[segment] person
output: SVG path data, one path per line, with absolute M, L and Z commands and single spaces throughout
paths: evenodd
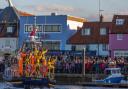
M 37 30 L 37 28 L 35 26 L 33 30 L 30 34 L 30 41 L 35 42 L 35 38 Z

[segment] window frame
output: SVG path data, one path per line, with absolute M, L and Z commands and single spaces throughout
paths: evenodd
M 8 26 L 7 29 L 7 33 L 13 33 L 13 31 L 14 27 L 12 26 Z
M 34 26 L 33 24 L 24 24 L 24 33 L 29 33 L 33 31 L 34 30 L 28 31 L 28 28 L 31 28 L 31 30 Z M 39 33 L 43 32 L 43 24 L 36 24 L 37 29 L 39 25 L 42 27 L 41 30 L 36 31 Z M 29 27 L 26 26 L 31 26 Z M 29 29 L 29 30 L 30 30 L 30 29 Z
M 102 50 L 104 51 L 108 51 L 109 49 L 108 44 L 102 44 Z
M 116 21 L 116 25 L 123 25 L 125 20 L 123 19 L 118 19 L 117 17 Z
M 82 31 L 82 35 L 85 36 L 90 36 L 91 34 L 91 28 L 88 27 L 88 28 L 83 29 Z
M 117 34 L 117 40 L 123 40 L 123 34 Z
M 100 35 L 107 35 L 107 28 L 103 27 L 101 28 L 100 29 Z
M 48 41 L 49 42 L 53 43 L 55 42 L 59 42 L 59 48 L 57 49 L 53 49 L 53 46 L 52 49 L 48 49 L 51 50 L 61 50 L 61 40 L 42 40 L 42 46 L 44 42 L 44 48 Z M 50 43 L 50 45 L 51 45 L 51 44 Z M 52 45 L 53 45 L 53 44 L 52 43 Z M 54 45 L 55 45 L 56 44 L 54 44 Z M 46 46 L 46 48 L 47 48 L 47 47 Z
M 62 31 L 62 24 L 44 24 L 43 27 L 43 32 L 48 33 L 61 33 Z M 53 29 L 52 25 L 53 26 L 60 26 L 58 28 L 60 29 L 57 31 L 55 31 L 51 30 L 53 31 L 47 31 L 45 30 L 45 26 L 51 26 L 51 29 Z

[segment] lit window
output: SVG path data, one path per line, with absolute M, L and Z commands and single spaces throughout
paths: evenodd
M 82 30 L 82 35 L 90 35 L 91 33 L 91 29 L 90 28 L 86 28 Z
M 7 33 L 12 33 L 13 31 L 13 27 L 7 27 Z
M 124 19 L 116 19 L 116 25 L 123 25 L 124 23 Z
M 117 40 L 123 40 L 123 34 L 117 34 Z
M 107 33 L 107 32 L 106 28 L 100 28 L 100 35 L 106 35 Z

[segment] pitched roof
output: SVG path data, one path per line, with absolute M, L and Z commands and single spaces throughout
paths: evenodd
M 2 10 L 4 9 L 0 9 L 0 13 Z
M 7 7 L 1 11 L 0 16 L 0 22 L 5 22 L 5 21 L 9 23 L 10 22 L 17 22 L 15 21 L 19 20 L 19 15 L 14 7 Z
M 67 19 L 69 20 L 81 22 L 87 22 L 87 19 L 78 17 L 73 16 L 69 16 L 68 14 Z
M 15 8 L 16 7 L 9 7 L 11 6 L 7 7 L 4 9 L 0 10 L 0 22 L 6 22 L 4 21 L 9 22 L 15 22 L 20 19 L 18 18 L 21 16 L 33 16 L 33 15 L 26 12 L 20 11 Z
M 111 22 L 100 22 L 102 23 L 96 22 L 84 22 L 84 24 L 82 28 L 78 28 L 80 29 L 78 30 L 77 31 L 73 36 L 69 38 L 68 43 L 71 44 L 94 44 L 99 43 L 104 44 L 108 44 L 109 40 L 109 34 L 108 36 L 109 30 L 111 27 Z M 87 36 L 86 35 L 82 35 L 82 30 L 86 28 L 90 28 L 91 30 L 91 35 Z M 102 27 L 100 28 L 104 27 L 107 28 L 107 35 L 100 35 L 100 29 L 98 28 Z
M 17 10 L 19 15 L 22 16 L 32 16 L 34 15 L 26 12 L 25 12 L 18 10 Z

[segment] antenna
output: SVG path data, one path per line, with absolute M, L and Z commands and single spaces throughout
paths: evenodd
M 100 16 L 102 11 L 105 11 L 101 9 L 101 1 L 99 0 L 99 22 L 100 20 Z
M 10 0 L 5 0 L 8 1 L 9 6 L 12 7 L 13 7 L 12 1 Z

